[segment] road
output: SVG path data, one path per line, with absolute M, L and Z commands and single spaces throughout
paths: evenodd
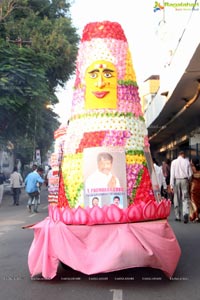
M 19 206 L 12 206 L 12 195 L 6 194 L 3 199 L 3 203 L 0 210 L 0 299 L 17 300 L 31 300 L 35 299 L 40 300 L 46 299 L 51 300 L 55 299 L 60 300 L 64 299 L 77 300 L 134 300 L 172 300 L 179 299 L 184 300 L 188 299 L 199 300 L 200 298 L 199 288 L 200 270 L 200 258 L 199 254 L 200 244 L 199 232 L 200 228 L 200 223 L 191 223 L 187 224 L 174 222 L 173 208 L 170 216 L 169 221 L 178 239 L 182 252 L 180 260 L 173 278 L 170 280 L 166 278 L 162 271 L 149 268 L 139 268 L 123 270 L 117 272 L 102 274 L 88 276 L 71 269 L 64 269 L 60 264 L 57 275 L 52 281 L 44 280 L 41 276 L 31 279 L 28 268 L 27 259 L 30 246 L 32 242 L 34 233 L 32 229 L 22 229 L 23 225 L 33 224 L 42 220 L 48 215 L 47 192 L 44 186 L 41 193 L 41 203 L 38 214 L 29 213 L 26 208 L 27 196 L 24 190 L 22 192 Z

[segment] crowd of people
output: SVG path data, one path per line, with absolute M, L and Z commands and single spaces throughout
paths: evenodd
M 190 160 L 186 157 L 184 151 L 180 151 L 176 159 L 171 161 L 168 159 L 164 160 L 160 166 L 154 157 L 153 160 L 154 169 L 156 174 L 161 196 L 171 201 L 174 207 L 175 221 L 179 222 L 184 221 L 184 223 L 193 222 L 200 222 L 200 161 L 197 157 Z M 28 197 L 27 203 L 28 211 L 37 213 L 40 202 L 40 193 L 42 184 L 44 184 L 48 187 L 48 180 L 52 170 L 50 167 L 45 177 L 44 176 L 44 168 L 33 164 L 31 172 L 30 171 L 23 181 L 23 178 L 15 166 L 12 173 L 10 176 L 10 182 L 12 190 L 13 200 L 13 205 L 19 206 L 19 203 L 21 190 L 23 183 Z M 1 169 L 0 172 L 0 207 L 2 202 L 4 191 L 4 185 L 6 178 Z M 99 200 L 95 199 L 93 200 L 92 205 L 98 205 Z
M 40 203 L 40 196 L 41 186 L 45 181 L 44 177 L 43 179 L 44 170 L 42 167 L 38 166 L 35 164 L 33 164 L 32 169 L 27 175 L 24 180 L 23 180 L 22 176 L 18 170 L 19 169 L 15 166 L 12 173 L 11 174 L 9 179 L 12 192 L 13 202 L 13 206 L 18 206 L 20 201 L 20 196 L 22 187 L 24 187 L 28 197 L 27 203 L 27 207 L 30 213 L 33 209 L 33 212 L 37 213 L 38 211 L 38 206 Z M 2 171 L 0 169 L 0 205 L 1 205 L 3 197 L 4 191 L 4 184 L 6 181 L 6 177 Z
M 200 162 L 198 158 L 193 158 L 190 160 L 186 157 L 184 151 L 179 151 L 177 158 L 171 161 L 171 163 L 169 159 L 162 161 L 162 165 L 159 165 L 154 158 L 153 160 L 154 168 L 157 178 L 158 184 L 160 189 L 161 197 L 171 200 L 174 208 L 175 220 L 180 223 L 182 219 L 186 225 L 189 221 L 194 222 L 200 222 Z

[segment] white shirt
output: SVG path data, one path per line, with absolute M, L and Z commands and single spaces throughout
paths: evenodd
M 154 163 L 154 167 L 156 175 L 156 176 L 160 190 L 161 190 L 162 185 L 165 190 L 167 187 L 164 175 L 163 174 L 162 167 L 159 166 Z
M 20 188 L 23 182 L 23 180 L 21 174 L 15 171 L 15 172 L 12 173 L 10 177 L 11 187 L 14 188 Z
M 97 188 L 108 188 L 108 184 L 111 179 L 113 175 L 114 174 L 110 173 L 107 175 L 97 170 L 96 172 L 91 175 L 86 179 L 85 186 L 86 189 Z M 118 178 L 116 177 L 115 176 L 116 184 L 116 188 L 120 187 L 120 183 Z
M 170 183 L 171 187 L 173 187 L 175 182 L 175 179 L 181 179 L 188 178 L 188 179 L 192 176 L 192 172 L 190 164 L 188 159 L 181 157 L 183 156 L 178 156 L 178 158 L 172 161 L 171 165 L 170 176 Z

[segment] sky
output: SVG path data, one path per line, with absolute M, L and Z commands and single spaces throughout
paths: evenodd
M 70 9 L 73 26 L 75 26 L 81 37 L 84 26 L 89 22 L 104 21 L 106 20 L 118 22 L 122 27 L 127 38 L 132 57 L 133 64 L 136 74 L 138 86 L 150 76 L 159 74 L 167 55 L 168 47 L 165 45 L 177 40 L 177 35 L 179 37 L 190 12 L 178 12 L 171 8 L 165 9 L 165 14 L 162 10 L 154 12 L 155 1 L 151 0 L 140 0 L 136 1 L 130 0 L 75 0 Z M 60 121 L 65 123 L 69 119 L 70 115 L 74 78 L 67 82 L 65 89 L 60 89 L 57 94 L 59 101 L 55 108 L 55 112 L 60 115 Z M 171 2 L 179 2 L 174 0 Z M 160 1 L 161 5 L 164 1 Z

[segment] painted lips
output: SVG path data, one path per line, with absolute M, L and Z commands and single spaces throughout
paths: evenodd
M 103 98 L 110 92 L 108 91 L 97 91 L 92 93 L 98 98 Z

